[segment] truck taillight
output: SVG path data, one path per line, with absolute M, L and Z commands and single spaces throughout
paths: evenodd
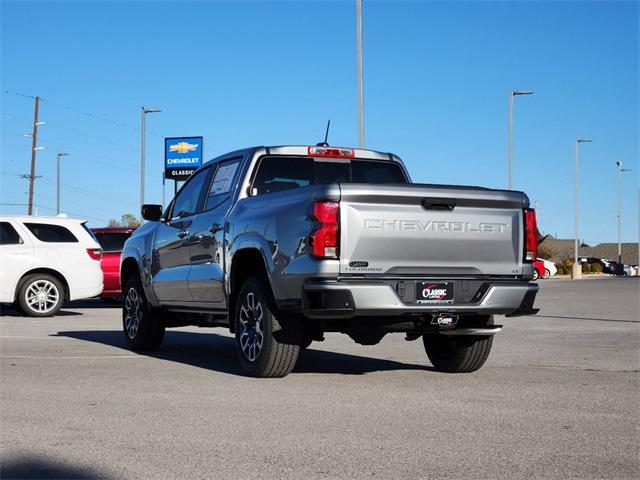
M 314 256 L 327 259 L 337 259 L 339 254 L 338 250 L 339 244 L 339 202 L 320 201 L 313 204 L 313 217 L 320 223 L 320 227 L 311 234 L 311 241 Z
M 537 259 L 538 239 L 538 233 L 536 215 L 535 210 L 531 209 L 524 209 L 524 219 L 525 233 L 524 237 L 525 243 L 525 261 L 532 262 Z
M 94 260 L 100 261 L 101 260 L 102 250 L 99 248 L 87 248 L 86 251 L 90 258 Z

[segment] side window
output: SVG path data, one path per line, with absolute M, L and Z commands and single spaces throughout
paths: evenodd
M 50 243 L 77 243 L 78 239 L 73 234 L 73 233 L 63 226 L 58 225 L 34 223 L 24 223 L 25 227 L 40 241 Z
M 240 164 L 240 159 L 222 162 L 217 169 L 213 177 L 209 191 L 207 196 L 205 210 L 209 210 L 215 208 L 229 198 L 234 184 L 234 180 Z
M 272 157 L 262 159 L 252 187 L 257 190 L 258 195 L 283 191 L 309 186 L 313 183 L 314 168 L 313 167 L 313 159 L 309 158 Z
M 197 213 L 199 200 L 207 177 L 210 169 L 208 168 L 202 170 L 189 180 L 180 191 L 174 200 L 172 214 L 172 218 L 183 217 Z
M 8 222 L 0 222 L 0 245 L 11 245 L 22 244 L 23 241 L 13 226 Z

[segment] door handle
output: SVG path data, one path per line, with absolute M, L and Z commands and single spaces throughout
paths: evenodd
M 221 230 L 222 230 L 222 226 L 220 224 L 216 223 L 214 223 L 210 229 L 210 232 L 214 234 Z
M 445 210 L 452 211 L 456 206 L 456 199 L 428 198 L 423 198 L 421 203 L 423 208 L 427 210 Z
M 189 232 L 185 230 L 182 230 L 178 232 L 177 236 L 182 239 L 188 236 Z

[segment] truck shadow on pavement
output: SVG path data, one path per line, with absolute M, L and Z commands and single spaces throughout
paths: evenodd
M 234 338 L 213 333 L 200 333 L 176 331 L 167 331 L 161 349 L 151 352 L 131 352 L 128 348 L 122 331 L 97 330 L 99 331 L 62 331 L 53 336 L 67 337 L 85 341 L 98 343 L 125 350 L 133 355 L 141 355 L 180 363 L 233 375 L 246 376 L 239 365 Z M 405 363 L 389 360 L 320 350 L 309 348 L 303 352 L 293 373 L 319 373 L 357 375 L 380 371 L 411 370 L 434 370 L 426 365 Z
M 27 455 L 14 458 L 1 458 L 2 467 L 1 476 L 2 480 L 16 479 L 14 480 L 23 479 L 25 480 L 40 479 L 107 479 L 112 477 L 101 472 L 92 467 L 78 466 L 66 463 L 44 459 L 34 456 Z
M 21 317 L 32 320 L 36 319 L 40 319 L 49 320 L 55 317 L 53 317 L 28 317 L 23 314 L 12 306 L 6 307 L 3 305 L 0 309 L 0 317 Z M 80 312 L 66 310 L 64 308 L 54 315 L 56 316 L 79 316 L 84 315 Z

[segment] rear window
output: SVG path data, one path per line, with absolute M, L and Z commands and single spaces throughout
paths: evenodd
M 10 223 L 6 222 L 0 222 L 0 245 L 9 245 L 22 244 L 23 242 L 21 238 L 15 229 Z
M 124 249 L 124 244 L 131 235 L 131 233 L 121 232 L 95 232 L 94 234 L 99 244 L 101 245 L 103 252 L 120 252 Z
M 78 240 L 71 231 L 64 227 L 59 225 L 32 223 L 26 223 L 24 224 L 35 237 L 42 242 L 53 243 L 77 243 Z
M 391 162 L 363 160 L 337 161 L 316 160 L 308 157 L 265 157 L 260 163 L 253 185 L 259 195 L 294 189 L 311 185 L 338 183 L 400 184 L 404 184 L 408 182 L 399 164 Z

